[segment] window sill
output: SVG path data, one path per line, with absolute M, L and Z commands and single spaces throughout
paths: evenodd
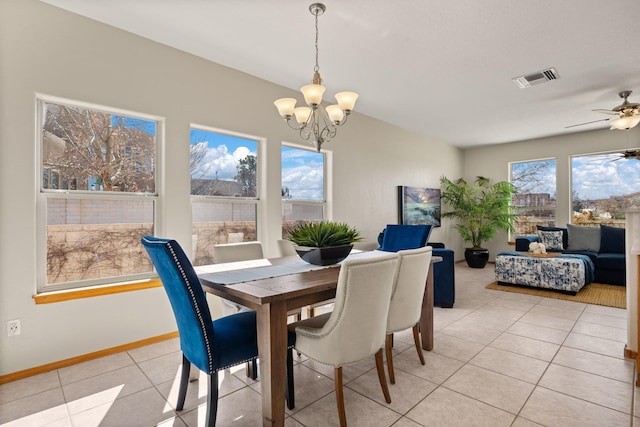
M 98 287 L 85 288 L 61 291 L 50 292 L 46 292 L 32 296 L 36 304 L 44 304 L 60 302 L 71 300 L 101 296 L 133 291 L 161 287 L 163 283 L 158 279 L 149 279 L 149 280 L 113 285 Z

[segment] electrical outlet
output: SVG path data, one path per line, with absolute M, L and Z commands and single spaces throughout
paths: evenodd
M 20 335 L 21 331 L 21 327 L 19 318 L 14 320 L 11 320 L 7 321 L 7 336 L 10 337 L 18 335 Z

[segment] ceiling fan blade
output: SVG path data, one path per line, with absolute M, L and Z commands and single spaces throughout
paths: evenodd
M 591 111 L 607 114 L 614 115 L 619 115 L 619 113 L 615 111 L 611 110 L 601 109 L 596 109 L 594 110 Z
M 566 126 L 565 125 L 565 129 L 574 127 L 581 126 L 594 123 L 605 121 L 609 121 L 611 119 L 601 119 L 593 121 L 583 123 Z

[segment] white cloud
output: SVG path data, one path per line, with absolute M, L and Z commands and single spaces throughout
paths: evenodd
M 605 156 L 595 156 L 590 159 L 583 158 L 578 161 L 574 160 L 572 171 L 573 190 L 583 199 L 603 199 L 612 196 L 626 195 L 640 191 L 640 163 L 636 160 L 619 160 L 611 161 L 617 157 Z
M 323 171 L 322 164 L 313 163 L 310 163 L 299 166 L 282 169 L 282 188 L 287 187 L 293 199 L 304 200 L 322 200 L 323 192 Z
M 194 177 L 203 174 L 202 178 L 215 179 L 217 174 L 217 179 L 232 180 L 237 173 L 237 166 L 240 160 L 244 158 L 248 155 L 253 154 L 248 147 L 242 146 L 237 147 L 231 154 L 226 145 L 222 144 L 215 147 L 211 147 L 207 149 L 204 159 L 194 173 Z

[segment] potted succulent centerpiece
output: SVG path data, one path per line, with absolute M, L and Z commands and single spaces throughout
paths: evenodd
M 510 205 L 512 196 L 517 192 L 511 183 L 503 181 L 492 184 L 488 178 L 478 176 L 472 184 L 461 178 L 453 182 L 444 176 L 440 178 L 441 186 L 441 198 L 452 210 L 442 213 L 442 218 L 453 218 L 457 220 L 456 228 L 465 242 L 470 242 L 472 247 L 465 249 L 465 259 L 471 268 L 484 268 L 489 258 L 489 250 L 482 247 L 482 243 L 491 240 L 495 235 L 497 230 L 513 231 L 513 222 L 515 215 Z
M 290 231 L 289 240 L 294 243 L 296 251 L 301 258 L 307 262 L 318 265 L 328 265 L 335 264 L 343 260 L 349 255 L 354 243 L 363 240 L 358 230 L 343 223 L 325 221 L 317 223 L 306 223 L 298 225 Z

